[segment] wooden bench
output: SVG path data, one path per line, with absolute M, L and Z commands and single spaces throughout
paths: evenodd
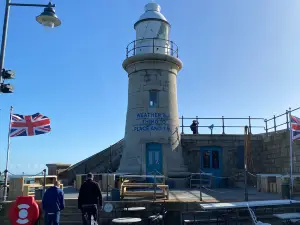
M 24 184 L 23 195 L 24 196 L 35 196 L 35 190 L 35 189 L 39 189 L 43 188 L 43 185 L 37 184 Z M 46 184 L 45 187 L 47 189 L 53 186 L 53 184 Z M 63 184 L 62 185 L 61 183 L 60 188 L 63 189 Z M 33 189 L 34 191 L 32 191 Z
M 154 197 L 155 194 L 157 196 L 155 197 L 160 197 L 164 198 L 169 199 L 169 186 L 164 184 L 143 183 L 131 183 L 125 182 L 121 184 L 121 192 L 120 194 L 122 199 L 127 196 L 134 197 L 150 197 L 148 196 Z M 153 188 L 153 190 L 141 191 L 129 191 L 127 190 L 131 188 Z M 162 194 L 161 192 L 156 192 L 156 194 L 154 188 L 157 188 L 157 191 L 162 190 Z

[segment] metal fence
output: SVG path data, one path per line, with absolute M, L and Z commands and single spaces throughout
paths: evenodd
M 249 127 L 249 131 L 251 134 L 254 129 L 259 130 L 263 133 L 264 127 L 264 118 L 247 117 L 243 118 L 244 117 L 238 118 L 227 118 L 223 116 L 222 117 L 210 118 L 205 118 L 196 116 L 195 118 L 189 117 L 182 117 L 184 116 L 180 117 L 181 125 L 180 124 L 181 132 L 182 134 L 189 133 L 186 128 L 188 128 L 189 130 L 191 124 L 194 119 L 198 122 L 198 132 L 201 134 L 205 134 L 207 133 L 214 134 L 212 133 L 225 134 L 229 132 L 226 131 L 231 130 L 229 133 L 244 133 L 244 127 L 247 126 Z M 233 132 L 234 130 L 231 128 L 235 128 L 235 131 L 236 132 Z M 189 123 L 187 126 L 187 121 L 189 121 Z
M 276 116 L 276 115 L 269 119 L 265 119 L 265 129 L 266 133 L 271 132 L 275 132 L 275 134 L 278 130 L 289 129 L 289 110 L 286 110 L 286 112 Z M 292 110 L 291 109 L 291 113 L 295 112 L 300 110 L 300 107 L 299 107 Z
M 129 43 L 126 49 L 126 56 L 127 58 L 139 54 L 140 52 L 147 53 L 158 53 L 170 55 L 178 58 L 178 47 L 175 43 L 175 42 L 169 40 L 158 38 L 145 38 L 141 39 L 135 40 Z
M 196 120 L 198 122 L 198 126 L 197 126 L 199 134 L 244 134 L 244 127 L 247 126 L 249 127 L 249 133 L 255 133 L 257 134 L 262 133 L 277 132 L 280 130 L 289 129 L 289 110 L 286 110 L 286 112 L 282 114 L 276 116 L 276 115 L 269 119 L 253 117 L 249 116 L 249 117 L 234 118 L 218 117 L 206 118 L 195 116 L 197 117 L 183 117 L 185 116 L 180 117 L 180 126 L 182 134 L 187 134 L 192 133 L 190 129 L 190 124 L 191 126 L 193 120 Z M 292 113 L 299 110 L 300 113 L 300 106 L 298 108 L 291 110 Z

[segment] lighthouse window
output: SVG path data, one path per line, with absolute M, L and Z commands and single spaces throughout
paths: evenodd
M 149 93 L 149 106 L 152 108 L 157 108 L 158 106 L 158 91 L 154 90 L 151 90 Z

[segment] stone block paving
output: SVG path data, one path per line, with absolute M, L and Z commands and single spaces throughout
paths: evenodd
M 245 199 L 244 188 L 221 189 L 221 188 L 216 189 L 212 189 L 202 188 L 202 198 L 204 202 L 227 202 L 244 201 Z M 170 197 L 168 202 L 195 202 L 200 201 L 200 189 L 186 189 L 184 190 L 170 190 Z M 268 193 L 258 192 L 254 187 L 248 187 L 248 201 L 271 200 L 281 199 L 280 194 L 272 193 Z M 65 199 L 74 199 L 78 197 L 78 193 L 75 189 L 69 188 L 65 188 Z M 102 192 L 104 201 L 107 199 L 107 192 Z M 138 199 L 140 198 L 126 198 L 123 200 L 129 200 Z M 300 201 L 300 196 L 297 196 L 292 198 Z M 108 193 L 108 194 L 110 198 L 110 193 Z

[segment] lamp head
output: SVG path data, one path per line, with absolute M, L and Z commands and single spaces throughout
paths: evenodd
M 47 7 L 46 6 L 43 12 L 38 16 L 36 18 L 37 22 L 47 27 L 53 28 L 61 25 L 61 21 L 57 16 L 53 7 L 52 6 L 52 5 L 50 1 Z
M 10 84 L 0 84 L 0 93 L 13 93 L 14 91 L 14 89 L 12 85 Z

